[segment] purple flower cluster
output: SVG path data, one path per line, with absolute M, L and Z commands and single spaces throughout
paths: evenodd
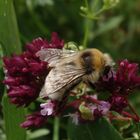
M 64 44 L 64 41 L 59 39 L 59 38 L 56 33 L 52 33 L 51 41 L 49 43 L 48 41 L 41 38 L 38 38 L 32 41 L 33 42 L 28 44 L 24 47 L 26 47 L 26 51 L 25 51 L 20 55 L 14 55 L 14 56 L 10 58 L 6 57 L 4 59 L 4 64 L 6 77 L 4 81 L 4 84 L 7 85 L 8 93 L 9 98 L 12 103 L 17 105 L 18 106 L 26 106 L 28 105 L 37 98 L 44 82 L 44 79 L 48 73 L 49 72 L 47 62 L 40 61 L 38 57 L 35 55 L 37 51 L 38 51 L 42 48 L 57 48 L 62 49 Z
M 108 100 L 109 101 L 111 105 L 111 109 L 118 112 L 122 112 L 122 110 L 128 106 L 128 95 L 132 93 L 133 90 L 139 87 L 140 87 L 140 76 L 138 76 L 138 64 L 134 63 L 131 63 L 127 60 L 122 60 L 124 61 L 120 61 L 119 64 L 118 68 L 115 72 L 115 70 L 109 70 L 111 71 L 107 74 L 109 75 L 105 75 L 102 77 L 101 78 L 96 85 L 96 88 L 99 90 L 97 91 L 104 90 L 108 91 L 111 95 Z
M 81 121 L 81 119 L 88 120 L 94 120 L 99 118 L 105 115 L 105 116 L 112 117 L 111 111 L 115 111 L 119 113 L 124 116 L 124 115 L 134 120 L 135 121 L 139 121 L 140 119 L 139 117 L 134 110 L 130 105 L 128 99 L 128 95 L 132 93 L 134 89 L 139 88 L 140 86 L 140 76 L 138 76 L 138 64 L 134 63 L 131 63 L 127 60 L 122 60 L 124 61 L 120 61 L 117 69 L 116 70 L 112 69 L 110 69 L 110 70 L 107 74 L 103 75 L 95 85 L 95 90 L 97 90 L 99 92 L 104 91 L 108 91 L 109 93 L 109 97 L 105 101 L 99 100 L 95 97 L 90 95 L 81 97 L 82 99 L 78 107 L 77 106 L 78 112 L 77 110 L 74 116 L 74 112 L 71 116 L 70 114 L 71 118 L 73 115 L 73 123 L 75 118 L 76 125 L 78 122 L 78 120 Z M 125 112 L 124 110 L 126 107 L 130 107 L 129 108 L 135 115 L 130 114 L 129 112 Z M 84 100 L 84 106 L 82 111 L 79 107 L 80 106 L 82 105 Z M 84 117 L 83 115 L 84 112 Z M 77 116 L 78 118 L 75 117 Z
M 109 102 L 104 101 L 100 100 L 97 99 L 97 96 L 90 95 L 87 95 L 83 96 L 79 99 L 75 100 L 72 102 L 68 104 L 67 103 L 67 107 L 73 107 L 75 110 L 75 112 L 71 113 L 68 115 L 65 116 L 69 116 L 71 117 L 73 122 L 76 124 L 81 123 L 79 122 L 83 122 L 92 121 L 98 119 L 103 116 L 106 116 L 109 112 L 111 106 Z
M 138 76 L 138 65 L 135 63 L 131 63 L 127 60 L 122 60 L 124 61 L 120 61 L 117 69 L 110 69 L 110 71 L 101 77 L 98 82 L 94 85 L 95 91 L 99 92 L 104 91 L 108 91 L 109 97 L 104 100 L 97 99 L 97 98 L 94 94 L 97 92 L 88 94 L 88 93 L 81 95 L 77 98 L 78 93 L 72 92 L 60 102 L 48 99 L 45 99 L 45 103 L 40 104 L 40 110 L 34 113 L 27 116 L 26 121 L 21 124 L 21 127 L 28 128 L 35 127 L 39 127 L 45 123 L 49 117 L 61 116 L 62 115 L 71 117 L 73 122 L 77 124 L 81 122 L 93 121 L 103 116 L 109 117 L 112 116 L 111 112 L 115 111 L 119 113 L 123 116 L 126 116 L 136 121 L 140 120 L 137 114 L 136 116 L 124 111 L 125 107 L 130 107 L 131 111 L 135 111 L 130 106 L 128 99 L 128 95 L 132 93 L 132 91 L 140 86 L 140 76 Z M 32 41 L 32 43 L 26 45 L 26 50 L 20 55 L 15 55 L 10 58 L 5 57 L 4 60 L 5 71 L 6 77 L 4 81 L 5 85 L 7 85 L 8 92 L 8 96 L 13 104 L 15 104 L 18 106 L 27 106 L 37 98 L 44 83 L 45 78 L 49 72 L 48 63 L 40 60 L 35 54 L 43 48 L 55 48 L 62 49 L 64 45 L 64 41 L 59 38 L 56 33 L 53 33 L 50 42 L 47 41 L 41 38 L 38 38 Z M 73 111 L 66 115 L 64 111 L 71 107 Z M 72 100 L 68 100 L 72 96 Z

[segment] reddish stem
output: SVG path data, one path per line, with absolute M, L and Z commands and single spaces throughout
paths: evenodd
M 110 121 L 115 120 L 128 121 L 132 120 L 131 119 L 130 117 L 116 116 L 114 114 L 113 115 L 111 111 L 108 115 L 108 116 L 110 120 Z
M 78 108 L 82 101 L 80 100 L 77 100 L 73 101 L 66 105 L 63 109 L 64 110 L 68 108 L 69 107 L 74 107 L 76 110 Z
M 131 111 L 136 115 L 138 121 L 139 119 L 140 121 L 140 117 L 139 116 L 134 109 L 130 103 L 128 101 L 128 105 Z
M 131 114 L 125 111 L 122 111 L 122 114 L 130 118 L 131 118 L 137 122 L 139 122 L 140 119 L 138 117 Z
M 89 100 L 91 102 L 96 104 L 101 105 L 101 102 L 98 100 L 94 98 L 87 95 L 88 96 L 83 96 L 83 98 Z

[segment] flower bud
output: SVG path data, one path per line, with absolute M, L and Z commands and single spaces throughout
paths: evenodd
M 85 14 L 88 10 L 86 7 L 82 6 L 81 5 L 80 10 L 83 11 Z
M 79 110 L 81 114 L 82 119 L 87 120 L 93 120 L 93 115 L 92 111 L 88 106 L 87 108 L 83 102 L 79 107 Z
M 121 112 L 123 109 L 127 107 L 128 103 L 125 97 L 120 95 L 112 95 L 109 99 L 109 101 L 111 105 L 111 110 L 118 111 L 116 112 Z

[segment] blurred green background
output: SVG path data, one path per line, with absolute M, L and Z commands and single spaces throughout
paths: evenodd
M 20 32 L 20 36 L 23 44 L 24 44 L 39 36 L 47 38 L 50 36 L 51 32 L 55 31 L 59 33 L 60 37 L 66 41 L 74 41 L 80 45 L 83 41 L 85 29 L 85 20 L 87 20 L 80 15 L 80 7 L 85 4 L 83 0 L 20 0 L 16 1 L 16 0 L 14 2 Z M 139 41 L 140 41 L 140 0 L 120 0 L 120 3 L 114 8 L 107 11 L 102 14 L 100 20 L 95 21 L 91 21 L 89 25 L 90 26 L 88 46 L 91 47 L 95 47 L 110 53 L 114 57 L 112 58 L 118 59 L 127 58 L 134 61 L 140 61 L 139 57 L 140 53 Z M 89 0 L 89 4 L 92 9 L 93 0 Z
M 78 45 L 82 45 L 84 40 L 86 24 L 87 24 L 87 19 L 80 16 L 80 7 L 86 4 L 82 0 L 14 0 L 14 4 L 17 18 L 18 25 L 20 37 L 21 42 L 24 50 L 24 45 L 29 42 L 38 37 L 41 37 L 49 39 L 52 32 L 57 32 L 61 38 L 65 40 L 65 42 L 73 41 L 77 43 Z M 100 20 L 90 20 L 88 23 L 89 30 L 88 34 L 88 38 L 87 47 L 93 47 L 98 48 L 105 52 L 109 53 L 114 59 L 116 62 L 122 59 L 126 58 L 132 61 L 136 62 L 140 64 L 140 48 L 139 44 L 140 40 L 140 0 L 120 0 L 119 4 L 113 8 L 107 11 L 100 15 Z M 36 139 L 42 135 L 47 135 L 47 140 L 52 140 L 53 120 L 49 120 L 47 127 L 47 129 L 40 130 L 36 134 L 32 133 L 31 137 Z M 137 93 L 130 97 L 133 104 L 136 108 L 140 115 L 140 101 L 139 90 Z M 66 140 L 67 136 L 66 131 L 65 119 L 62 118 L 60 128 L 60 140 Z M 0 121 L 0 135 L 2 136 L 4 132 L 3 125 L 3 121 Z M 92 10 L 93 4 L 95 0 L 89 0 L 89 5 Z M 133 130 L 129 129 L 130 132 L 126 132 L 127 137 Z M 46 137 L 41 137 L 43 138 L 38 138 L 38 140 L 46 139 Z M 97 7 L 100 7 L 102 3 L 99 2 Z

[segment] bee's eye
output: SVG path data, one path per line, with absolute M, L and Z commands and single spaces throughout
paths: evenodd
M 92 64 L 92 62 L 91 53 L 89 52 L 85 52 L 85 54 L 84 52 L 82 56 L 81 56 L 84 62 L 84 63 L 88 64 Z
M 111 68 L 110 66 L 106 66 L 103 72 L 103 75 L 107 75 L 109 72 Z
M 86 69 L 86 74 L 91 74 L 94 70 L 92 64 L 92 56 L 90 52 L 87 52 L 83 53 L 81 57 L 83 61 L 83 65 Z
M 84 60 L 86 63 L 90 63 L 91 61 L 91 57 L 90 56 L 86 56 L 85 58 L 84 56 Z

